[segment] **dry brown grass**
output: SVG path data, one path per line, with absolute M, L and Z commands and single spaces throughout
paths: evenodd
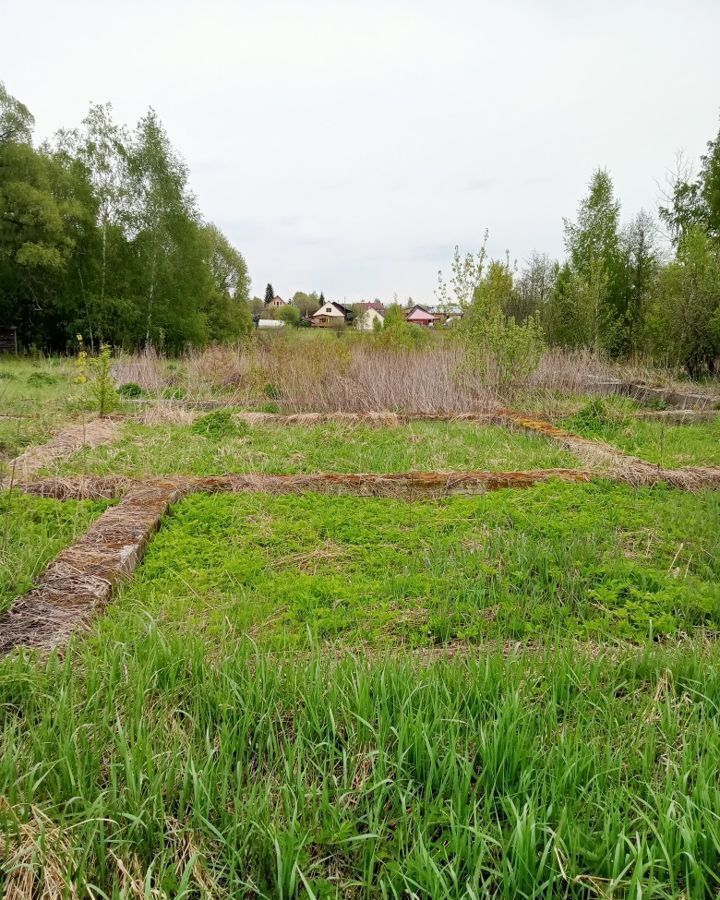
M 120 423 L 116 418 L 107 417 L 94 419 L 88 422 L 68 426 L 57 434 L 48 443 L 30 448 L 10 462 L 9 467 L 11 474 L 4 479 L 0 472 L 0 488 L 4 487 L 4 481 L 27 478 L 38 470 L 63 457 L 68 456 L 85 446 L 92 447 L 112 443 L 119 429 Z
M 64 898 L 75 898 L 79 896 L 72 879 L 72 859 L 68 830 L 55 824 L 38 808 L 32 806 L 27 813 L 13 809 L 4 799 L 0 797 L 0 812 L 9 825 L 0 836 L 0 870 L 4 876 L 4 900 L 60 900 Z
M 187 403 L 212 400 L 251 406 L 275 401 L 284 412 L 367 412 L 380 410 L 425 413 L 448 413 L 460 410 L 472 412 L 487 411 L 510 399 L 499 391 L 500 379 L 488 376 L 484 383 L 463 373 L 463 350 L 457 341 L 436 339 L 420 349 L 389 349 L 374 342 L 371 336 L 351 335 L 295 336 L 261 336 L 246 345 L 214 347 L 188 353 L 179 360 L 168 361 L 151 350 L 118 360 L 113 371 L 116 382 L 133 381 L 151 392 L 170 387 L 182 387 Z M 525 388 L 541 394 L 585 392 L 589 379 L 611 379 L 613 370 L 590 352 L 547 351 L 532 378 L 511 387 L 512 392 Z

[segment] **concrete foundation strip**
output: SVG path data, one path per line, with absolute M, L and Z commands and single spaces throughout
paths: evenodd
M 118 505 L 105 511 L 83 537 L 59 555 L 48 567 L 30 592 L 16 601 L 0 619 L 0 653 L 5 653 L 20 645 L 50 649 L 65 643 L 73 631 L 88 626 L 90 622 L 107 604 L 117 583 L 133 573 L 159 523 L 171 504 L 183 496 L 183 487 L 179 483 L 158 481 L 135 486 Z
M 452 494 L 477 494 L 503 488 L 519 488 L 553 480 L 581 483 L 598 476 L 633 485 L 647 485 L 665 482 L 685 490 L 720 486 L 720 467 L 702 467 L 672 470 L 659 467 L 627 455 L 613 447 L 572 434 L 543 421 L 509 410 L 492 416 L 495 421 L 549 437 L 600 469 L 595 473 L 584 469 L 555 469 L 512 472 L 479 472 L 374 474 L 236 475 L 197 477 L 159 478 L 141 482 L 123 477 L 100 477 L 50 478 L 18 483 L 15 487 L 29 493 L 61 499 L 93 497 L 122 498 L 121 502 L 101 515 L 85 536 L 59 555 L 45 571 L 34 588 L 0 617 L 0 654 L 22 645 L 48 649 L 64 645 L 73 631 L 84 628 L 106 607 L 118 582 L 132 575 L 169 506 L 193 492 L 261 492 L 282 494 L 312 491 L 323 493 L 415 499 L 443 497 Z M 306 424 L 307 417 L 283 417 Z M 491 418 L 468 414 L 467 419 Z

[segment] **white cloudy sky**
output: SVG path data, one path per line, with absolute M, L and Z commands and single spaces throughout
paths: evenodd
M 118 120 L 132 123 L 152 104 L 191 170 L 191 182 L 203 210 L 247 256 L 256 294 L 270 281 L 281 295 L 316 288 L 337 299 L 407 296 L 431 301 L 438 267 L 446 267 L 455 244 L 476 248 L 488 227 L 490 252 L 523 260 L 535 249 L 562 254 L 562 216 L 573 215 L 593 168 L 603 164 L 612 171 L 625 215 L 658 205 L 659 188 L 679 149 L 696 159 L 717 129 L 720 103 L 720 0 L 369 0 L 284 2 L 245 0 L 114 0 L 0 0 L 0 80 L 36 114 L 38 139 L 80 122 L 90 101 L 112 101 Z

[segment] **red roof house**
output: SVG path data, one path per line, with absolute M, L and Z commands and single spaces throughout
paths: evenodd
M 423 306 L 416 304 L 406 315 L 406 321 L 413 324 L 417 324 L 426 327 L 430 327 L 434 325 L 436 321 L 436 316 Z

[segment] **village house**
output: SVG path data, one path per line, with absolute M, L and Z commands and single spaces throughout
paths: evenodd
M 434 327 L 438 317 L 425 307 L 416 304 L 405 314 L 405 318 L 408 323 L 415 324 L 425 327 Z
M 288 305 L 279 295 L 275 295 L 271 300 L 265 302 L 265 309 L 276 309 Z
M 360 330 L 371 331 L 384 326 L 384 311 L 376 307 L 376 304 L 360 304 L 365 308 L 359 311 L 355 324 L 355 327 Z
M 329 301 L 323 304 L 310 318 L 310 322 L 313 327 L 339 327 L 352 322 L 353 314 L 351 310 L 336 302 Z

